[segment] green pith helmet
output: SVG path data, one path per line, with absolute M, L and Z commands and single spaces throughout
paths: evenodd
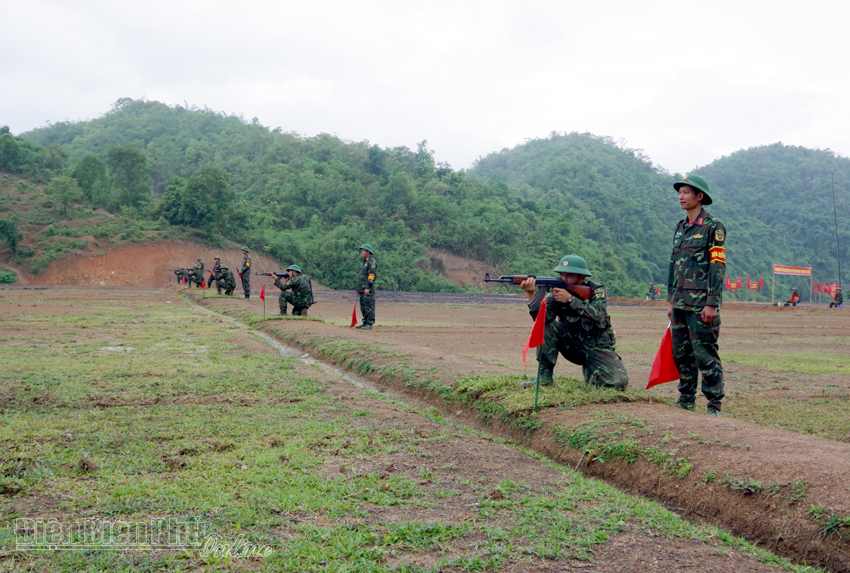
M 214 260 L 221 260 L 220 257 L 214 257 Z
M 220 268 L 222 270 L 227 270 L 228 268 L 228 266 L 226 265 L 221 265 Z
M 287 270 L 291 270 L 296 271 L 300 273 L 302 272 L 299 266 L 292 264 L 294 265 L 290 265 Z
M 250 252 L 250 250 L 247 246 L 243 246 L 242 248 L 241 246 L 241 250 L 246 252 L 246 253 Z
M 687 185 L 704 194 L 702 205 L 709 205 L 713 202 L 709 194 L 709 186 L 705 179 L 697 175 L 690 175 L 683 178 L 684 179 L 673 184 L 674 189 L 678 192 L 681 186 Z
M 358 248 L 361 250 L 366 250 L 370 252 L 371 254 L 375 254 L 374 253 L 372 246 L 369 244 L 364 244 L 360 247 Z
M 198 269 L 200 268 L 199 265 L 197 265 L 197 264 L 193 266 L 194 269 Z
M 586 260 L 578 255 L 567 255 L 561 259 L 558 266 L 552 271 L 558 273 L 571 273 L 588 276 L 589 277 L 593 275 L 591 273 L 588 269 Z

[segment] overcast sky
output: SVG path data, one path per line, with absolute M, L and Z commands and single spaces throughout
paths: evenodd
M 385 148 L 427 140 L 437 159 L 465 169 L 478 157 L 554 131 L 578 131 L 610 136 L 644 152 L 659 166 L 681 173 L 740 149 L 778 141 L 850 154 L 850 77 L 845 59 L 850 51 L 850 2 L 642 1 L 454 1 L 188 0 L 174 1 L 0 0 L 0 125 L 9 125 L 15 135 L 50 122 L 96 118 L 122 96 L 202 106 L 305 135 L 327 132 L 352 141 L 368 140 Z

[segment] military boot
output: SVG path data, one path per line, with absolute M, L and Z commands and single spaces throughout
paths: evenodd
M 541 386 L 554 386 L 553 374 L 553 370 L 550 369 L 542 365 L 539 365 L 538 374 L 539 382 Z M 527 388 L 536 386 L 538 380 L 534 380 L 530 381 L 522 382 L 522 386 Z
M 695 411 L 695 403 L 693 402 L 684 400 L 680 397 L 674 404 L 677 408 L 679 408 L 690 411 Z
M 722 417 L 720 403 L 709 403 L 707 409 L 707 415 L 717 417 Z

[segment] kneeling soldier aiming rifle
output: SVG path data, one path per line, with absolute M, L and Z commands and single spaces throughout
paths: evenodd
M 584 259 L 576 254 L 563 257 L 554 271 L 560 275 L 560 279 L 518 275 L 512 276 L 503 276 L 498 279 L 484 278 L 488 282 L 509 282 L 518 285 L 528 293 L 529 308 L 532 319 L 536 319 L 540 309 L 540 303 L 545 297 L 546 303 L 544 342 L 538 349 L 538 374 L 541 387 L 554 385 L 553 374 L 559 352 L 569 361 L 582 367 L 585 384 L 624 390 L 628 384 L 628 377 L 620 357 L 615 350 L 615 338 L 607 308 L 607 300 L 604 286 L 589 281 L 591 274 Z M 533 387 L 535 382 L 523 382 L 523 387 Z
M 279 298 L 280 315 L 287 315 L 287 304 L 293 305 L 292 316 L 306 316 L 308 308 L 314 304 L 311 281 L 308 276 L 303 275 L 298 265 L 290 265 L 285 273 L 255 273 L 259 275 L 275 277 L 274 285 L 282 291 Z

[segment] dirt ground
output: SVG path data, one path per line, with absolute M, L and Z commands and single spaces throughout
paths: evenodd
M 208 270 L 214 266 L 213 258 L 217 256 L 232 270 L 238 282 L 237 272 L 241 267 L 243 256 L 238 248 L 226 249 L 215 249 L 181 241 L 158 241 L 127 245 L 101 252 L 91 244 L 85 251 L 73 252 L 51 263 L 41 276 L 29 275 L 18 269 L 19 281 L 24 284 L 96 286 L 161 287 L 171 284 L 176 285 L 176 276 L 169 269 L 193 266 L 195 257 L 201 257 L 205 263 L 205 277 L 209 276 Z M 261 272 L 279 269 L 279 264 L 259 253 L 251 253 L 252 265 L 255 270 Z
M 808 374 L 778 370 L 770 363 L 751 365 L 729 360 L 725 366 L 727 389 L 723 419 L 704 416 L 705 399 L 698 397 L 698 412 L 685 412 L 660 402 L 622 403 L 544 413 L 547 421 L 572 427 L 602 410 L 639 417 L 649 430 L 638 437 L 645 446 L 657 443 L 659 434 L 665 433 L 680 441 L 680 455 L 693 459 L 693 470 L 685 481 L 662 479 L 650 464 L 584 464 L 582 472 L 606 479 L 626 491 L 656 499 L 688 518 L 723 526 L 802 562 L 818 562 L 834 571 L 850 570 L 850 548 L 844 539 L 821 536 L 805 509 L 820 505 L 836 516 L 850 515 L 850 419 L 837 441 L 735 419 L 736 407 L 751 396 L 809 401 L 814 397 L 847 400 L 850 395 L 850 370 Z M 438 376 L 453 380 L 468 374 L 504 373 L 519 374 L 534 372 L 533 360 L 525 369 L 520 355 L 532 323 L 520 297 L 514 304 L 415 304 L 377 301 L 377 327 L 369 332 L 348 328 L 354 303 L 354 293 L 316 291 L 319 302 L 309 312 L 327 322 L 301 321 L 286 327 L 294 332 L 387 343 L 417 364 L 435 367 Z M 732 303 L 724 310 L 721 332 L 721 356 L 745 349 L 768 349 L 781 354 L 805 339 L 809 352 L 846 353 L 850 342 L 850 316 L 840 312 L 829 313 L 820 308 L 780 309 Z M 619 347 L 633 386 L 643 388 L 667 321 L 664 303 L 620 305 L 614 300 L 609 308 Z M 801 480 L 808 484 L 804 507 L 791 508 L 771 497 L 743 494 L 726 487 L 696 488 L 699 477 L 707 473 L 786 486 Z M 579 452 L 567 451 L 555 444 L 550 434 L 538 432 L 525 443 L 543 454 L 573 466 L 579 461 Z M 216 299 L 216 303 L 262 312 L 262 302 L 254 297 L 249 301 Z M 672 399 L 677 396 L 675 382 L 651 388 L 649 395 Z M 580 367 L 561 361 L 555 375 L 581 376 Z M 277 297 L 272 292 L 265 309 L 270 314 L 277 313 Z M 488 428 L 516 440 L 522 438 L 506 428 Z
M 506 369 L 520 371 L 516 341 L 522 340 L 528 329 L 524 313 L 512 307 L 411 306 L 398 304 L 378 306 L 380 326 L 370 333 L 346 328 L 341 324 L 299 321 L 291 327 L 311 332 L 391 343 L 423 363 L 439 365 L 447 376 Z M 491 488 L 505 481 L 534 484 L 535 489 L 561 487 L 570 477 L 493 438 L 456 428 L 453 439 L 436 441 L 422 440 L 419 446 L 422 456 L 398 453 L 387 466 L 385 460 L 373 460 L 383 469 L 416 477 L 425 459 L 434 464 L 454 467 L 454 484 L 464 495 L 445 499 L 436 507 L 395 506 L 368 508 L 369 520 L 382 521 L 475 520 L 477 495 L 462 485 L 470 480 Z M 649 529 L 631 528 L 613 536 L 605 543 L 594 547 L 596 561 L 560 560 L 508 564 L 502 571 L 633 573 L 649 571 L 675 571 L 757 573 L 777 570 L 740 552 L 688 539 L 666 539 Z M 806 457 L 806 448 L 816 448 L 808 454 L 836 460 L 835 472 L 848 475 L 847 445 L 784 432 L 765 431 L 757 436 L 758 427 L 744 426 L 732 419 L 715 420 L 676 411 L 666 406 L 621 404 L 612 407 L 624 407 L 660 426 L 686 427 L 710 435 L 747 433 L 746 441 L 754 446 L 744 459 L 724 450 L 725 462 L 759 467 L 769 456 L 754 456 L 764 448 L 784 448 L 779 454 L 785 462 L 803 462 L 791 456 Z M 33 304 L 30 289 L 17 288 L 0 290 L 0 314 L 20 313 L 23 304 L 42 314 L 80 313 L 79 304 L 120 298 L 148 304 L 175 299 L 172 288 L 154 294 L 150 290 L 123 288 L 48 288 L 44 296 L 62 296 L 63 305 Z M 376 429 L 406 427 L 424 438 L 447 429 L 399 404 L 371 398 L 355 385 L 335 384 L 329 389 L 356 409 L 369 410 Z M 312 312 L 336 323 L 350 311 L 350 303 L 319 303 Z M 254 352 L 276 352 L 245 333 L 238 339 Z M 44 345 L 50 345 L 50 328 L 45 325 L 10 334 L 23 335 L 44 334 Z M 262 301 L 224 300 L 227 305 L 261 310 Z M 103 342 L 119 336 L 125 325 L 115 324 L 102 330 Z M 349 471 L 375 471 L 371 461 L 364 461 Z M 330 474 L 341 471 L 338 464 L 331 462 L 323 469 Z M 546 452 L 546 444 L 531 443 L 533 448 Z M 462 412 L 455 412 L 457 420 L 471 420 Z M 582 415 L 578 412 L 559 412 L 558 416 Z M 22 505 L 16 509 L 23 515 L 29 511 Z M 86 331 L 74 330 L 75 334 L 87 336 Z M 110 407 L 116 404 L 104 403 L 97 406 Z M 847 500 L 835 500 L 838 506 Z M 815 481 L 820 476 L 808 474 Z

